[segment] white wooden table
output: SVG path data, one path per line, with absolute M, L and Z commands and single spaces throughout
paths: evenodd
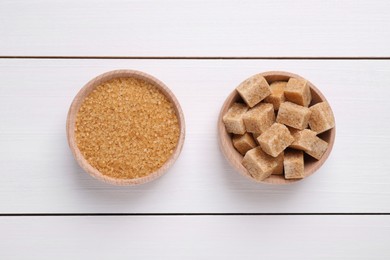
M 123 1 L 35 1 L 1 0 L 0 8 L 0 259 L 180 259 L 390 259 L 390 2 L 385 0 L 278 1 Z M 114 187 L 98 182 L 82 171 L 75 162 L 66 144 L 65 129 L 66 114 L 73 97 L 84 84 L 98 74 L 119 68 L 140 70 L 153 75 L 166 83 L 176 95 L 185 113 L 187 134 L 182 154 L 167 175 L 151 183 L 136 187 Z M 220 152 L 217 144 L 216 121 L 222 102 L 237 84 L 252 74 L 269 70 L 283 70 L 300 74 L 314 83 L 326 96 L 334 109 L 337 125 L 336 143 L 328 161 L 315 175 L 297 184 L 277 187 L 252 183 L 233 171 Z

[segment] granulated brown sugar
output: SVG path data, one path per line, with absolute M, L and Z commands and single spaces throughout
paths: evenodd
M 136 78 L 121 78 L 108 81 L 96 87 L 84 100 L 77 114 L 75 132 L 77 145 L 84 158 L 95 168 L 107 176 L 124 179 L 133 179 L 149 175 L 161 167 L 173 153 L 177 145 L 180 133 L 179 122 L 172 103 L 168 100 L 166 96 L 152 84 Z

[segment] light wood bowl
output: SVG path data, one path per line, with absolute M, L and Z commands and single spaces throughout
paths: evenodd
M 131 70 L 114 70 L 100 75 L 88 82 L 79 92 L 74 99 L 70 107 L 68 114 L 66 127 L 68 143 L 75 159 L 81 167 L 88 173 L 97 179 L 113 185 L 137 185 L 152 181 L 161 176 L 173 165 L 181 152 L 185 137 L 185 122 L 183 113 L 178 101 L 174 95 L 165 84 L 152 76 L 142 72 Z M 76 116 L 79 109 L 85 98 L 99 85 L 114 78 L 135 78 L 147 81 L 157 87 L 168 99 L 173 104 L 178 120 L 180 129 L 180 133 L 178 142 L 174 152 L 164 165 L 154 172 L 144 177 L 132 179 L 123 179 L 115 178 L 104 175 L 88 163 L 79 150 L 75 138 L 75 128 Z
M 272 175 L 264 180 L 263 181 L 259 181 L 253 178 L 242 164 L 243 157 L 234 147 L 232 143 L 231 134 L 227 133 L 222 119 L 232 104 L 237 101 L 243 101 L 235 89 L 227 98 L 223 105 L 219 115 L 218 124 L 219 143 L 222 152 L 228 161 L 239 173 L 255 182 L 271 184 L 288 184 L 302 180 L 303 179 L 289 180 L 285 179 L 282 175 Z M 335 139 L 336 128 L 335 127 L 317 136 L 326 141 L 329 145 L 325 153 L 319 161 L 305 154 L 304 163 L 305 178 L 311 175 L 321 167 L 327 159 L 332 150 Z M 292 73 L 280 71 L 271 71 L 269 72 L 259 73 L 270 83 L 277 81 L 288 81 L 288 79 L 292 77 L 302 79 L 302 77 Z M 311 90 L 312 100 L 310 106 L 323 101 L 327 101 L 325 97 L 312 83 L 308 82 Z

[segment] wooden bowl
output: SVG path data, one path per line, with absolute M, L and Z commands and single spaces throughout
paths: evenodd
M 283 175 L 272 175 L 264 180 L 263 181 L 259 181 L 253 178 L 242 164 L 243 157 L 234 147 L 232 143 L 231 134 L 227 133 L 222 119 L 232 104 L 237 101 L 243 101 L 235 89 L 227 98 L 223 105 L 219 115 L 218 124 L 219 142 L 222 152 L 230 164 L 241 174 L 256 182 L 271 184 L 287 184 L 303 180 L 301 179 L 292 179 L 288 180 L 283 177 Z M 335 127 L 317 136 L 329 143 L 328 148 L 320 160 L 317 160 L 305 154 L 304 165 L 305 178 L 311 175 L 321 167 L 327 159 L 332 150 L 335 139 L 335 134 L 336 132 Z M 288 79 L 292 77 L 302 79 L 300 76 L 288 72 L 278 71 L 272 71 L 268 72 L 260 73 L 267 80 L 269 84 L 275 81 L 288 81 Z M 310 106 L 326 100 L 325 96 L 310 82 L 308 82 L 311 90 L 312 100 Z
M 152 181 L 161 176 L 173 165 L 181 152 L 185 137 L 185 123 L 183 113 L 178 101 L 174 95 L 164 83 L 153 77 L 145 73 L 132 70 L 114 70 L 100 75 L 88 82 L 79 92 L 74 99 L 70 107 L 68 114 L 66 127 L 68 143 L 74 157 L 80 166 L 88 173 L 97 179 L 113 185 L 137 185 Z M 81 153 L 76 143 L 75 136 L 75 128 L 76 116 L 79 109 L 85 98 L 99 85 L 114 78 L 135 78 L 147 81 L 157 87 L 168 99 L 173 104 L 178 120 L 180 129 L 180 133 L 177 145 L 174 152 L 164 165 L 154 172 L 144 177 L 132 179 L 125 179 L 115 178 L 104 175 L 95 168 L 91 166 Z

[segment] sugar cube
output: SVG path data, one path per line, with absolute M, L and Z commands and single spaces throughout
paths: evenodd
M 288 130 L 289 130 L 291 135 L 293 135 L 298 132 L 302 130 L 299 130 L 295 128 L 287 126 Z
M 257 145 L 251 134 L 246 133 L 243 135 L 235 135 L 233 138 L 233 145 L 243 156 L 249 150 L 255 148 Z
M 247 169 L 249 174 L 254 178 L 261 181 L 270 176 L 272 173 L 277 172 L 278 165 L 279 165 L 281 160 L 283 160 L 283 154 L 279 155 L 279 157 L 275 158 L 265 153 L 259 146 L 248 151 L 244 157 L 242 162 L 243 166 Z
M 335 122 L 333 114 L 331 109 L 328 103 L 326 102 L 322 102 L 314 105 L 309 108 L 311 112 L 311 115 L 309 121 L 309 125 L 311 129 L 319 134 L 324 132 L 334 127 L 335 126 Z
M 262 76 L 258 74 L 249 78 L 240 84 L 236 89 L 242 98 L 249 107 L 253 107 L 260 102 L 266 97 L 271 94 L 271 91 L 268 83 L 263 76 Z
M 318 160 L 323 156 L 326 151 L 328 147 L 328 143 L 320 138 L 316 136 L 316 137 L 311 146 L 311 149 L 306 151 L 305 152 L 311 156 Z
M 253 137 L 254 138 L 256 143 L 259 144 L 257 140 L 257 138 L 262 134 L 260 133 L 252 133 Z
M 307 81 L 303 79 L 290 78 L 285 88 L 284 93 L 286 100 L 287 100 L 302 106 L 308 107 L 311 101 L 311 93 L 310 88 Z
M 225 125 L 227 132 L 237 134 L 243 134 L 246 132 L 245 127 L 243 120 L 243 116 L 248 109 L 248 108 L 245 104 L 239 103 L 234 103 L 223 117 L 223 121 Z
M 315 140 L 316 134 L 316 132 L 312 131 L 309 129 L 305 129 L 303 130 L 297 131 L 294 133 L 292 135 L 294 139 L 293 143 L 289 146 L 292 148 L 301 150 L 305 151 L 306 150 L 310 150 L 311 148 L 311 143 Z
M 289 146 L 292 148 L 302 150 L 304 151 L 311 156 L 318 160 L 322 157 L 326 150 L 328 146 L 327 142 L 318 137 L 314 131 L 308 129 L 304 129 L 304 130 L 297 132 L 293 134 L 294 142 Z
M 262 134 L 260 133 L 252 133 L 252 134 L 254 138 L 255 139 L 256 139 Z
M 271 95 L 270 95 L 264 99 L 265 102 L 273 104 L 274 109 L 277 110 L 279 109 L 281 103 L 282 103 L 285 101 L 284 90 L 286 86 L 287 82 L 281 81 L 277 81 L 270 84 Z
M 302 151 L 294 150 L 290 149 L 292 150 L 286 150 L 284 154 L 284 168 L 285 178 L 288 179 L 300 179 L 304 177 L 304 156 Z
M 310 109 L 290 102 L 285 102 L 280 105 L 278 113 L 276 120 L 276 122 L 301 130 L 306 128 L 308 125 L 308 123 L 311 113 Z
M 257 138 L 260 145 L 264 152 L 274 157 L 276 157 L 287 147 L 291 144 L 294 140 L 287 127 L 279 123 L 275 123 Z
M 244 114 L 243 119 L 245 126 L 247 132 L 256 133 L 262 133 L 266 130 L 273 124 L 275 120 L 275 116 L 273 106 L 272 104 L 262 103 L 261 103 L 250 109 Z
M 275 158 L 277 164 L 272 173 L 274 175 L 283 175 L 284 163 L 283 165 L 284 157 L 284 152 L 281 152 L 283 153 L 279 153 L 281 154 Z

